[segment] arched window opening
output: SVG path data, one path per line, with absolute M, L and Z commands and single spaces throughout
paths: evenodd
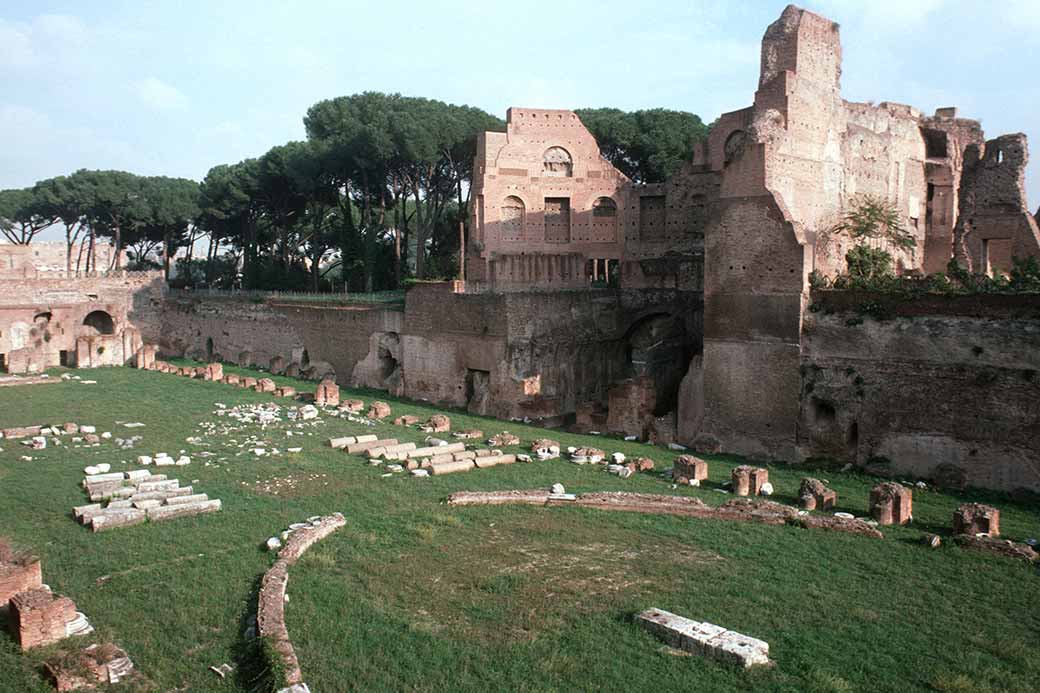
M 730 134 L 726 140 L 724 147 L 724 163 L 728 164 L 740 158 L 747 143 L 747 135 L 745 131 L 741 130 L 737 130 Z
M 617 213 L 617 207 L 615 202 L 609 197 L 599 197 L 593 204 L 593 217 L 599 219 L 612 219 L 616 217 Z
M 523 236 L 523 232 L 525 217 L 525 206 L 523 202 L 520 198 L 514 196 L 510 196 L 505 198 L 500 208 L 501 224 L 501 235 L 503 240 L 520 240 Z

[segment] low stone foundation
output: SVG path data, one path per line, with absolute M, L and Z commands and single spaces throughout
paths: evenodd
M 336 513 L 315 521 L 311 527 L 299 529 L 293 533 L 280 551 L 276 562 L 263 576 L 259 593 L 257 622 L 260 636 L 269 639 L 274 649 L 281 658 L 285 673 L 285 684 L 289 686 L 301 685 L 303 681 L 302 673 L 285 624 L 284 609 L 288 579 L 288 570 L 310 546 L 346 524 L 342 514 Z
M 622 492 L 604 492 L 573 495 L 555 495 L 548 491 L 537 490 L 521 491 L 493 492 L 458 492 L 448 496 L 448 503 L 455 506 L 518 504 L 549 506 L 564 505 L 595 508 L 606 510 L 678 515 L 709 519 L 756 522 L 777 525 L 791 524 L 808 528 L 825 529 L 882 538 L 882 533 L 862 520 L 826 516 L 800 515 L 796 508 L 765 500 L 733 499 L 717 507 L 713 507 L 694 497 Z

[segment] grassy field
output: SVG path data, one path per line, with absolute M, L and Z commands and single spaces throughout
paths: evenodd
M 79 373 L 98 382 L 0 388 L 0 427 L 71 421 L 93 425 L 118 437 L 144 436 L 133 451 L 120 450 L 109 440 L 94 448 L 52 448 L 32 453 L 11 441 L 0 441 L 0 532 L 43 558 L 44 581 L 76 601 L 102 635 L 123 646 L 158 691 L 250 691 L 262 683 L 263 661 L 244 633 L 261 575 L 273 561 L 264 540 L 308 516 L 342 511 L 348 526 L 313 547 L 291 571 L 287 621 L 306 679 L 315 692 L 350 690 L 576 690 L 975 691 L 1036 690 L 1040 676 L 1040 574 L 1021 562 L 963 551 L 947 542 L 935 551 L 920 544 L 922 532 L 948 533 L 953 508 L 968 499 L 999 505 L 1003 532 L 1010 538 L 1040 537 L 1040 511 L 997 494 L 946 494 L 915 489 L 913 525 L 886 529 L 884 540 L 814 530 L 567 508 L 507 507 L 450 508 L 443 501 L 453 491 L 546 487 L 560 481 L 569 491 L 624 490 L 695 495 L 714 505 L 730 497 L 715 491 L 740 459 L 710 456 L 710 482 L 700 489 L 676 489 L 654 473 L 619 479 L 598 466 L 578 466 L 559 459 L 425 479 L 381 476 L 383 470 L 325 445 L 326 438 L 360 432 L 361 426 L 331 416 L 301 428 L 289 423 L 222 436 L 208 436 L 209 446 L 186 443 L 203 422 L 219 422 L 213 406 L 275 401 L 272 397 L 223 385 L 128 369 L 104 369 Z M 135 457 L 160 451 L 192 454 L 192 465 L 165 469 L 225 504 L 218 514 L 93 534 L 73 521 L 70 509 L 87 501 L 79 484 L 84 466 L 109 461 L 115 470 L 136 468 Z M 675 656 L 631 623 L 632 614 L 652 605 L 768 640 L 776 668 L 746 673 L 695 657 Z M 0 636 L 0 691 L 48 691 L 37 670 L 47 652 L 21 654 L 10 637 Z M 873 477 L 817 469 L 838 492 L 840 509 L 864 516 Z M 585 444 L 655 459 L 665 469 L 675 453 L 635 443 L 551 432 L 564 446 Z M 539 429 L 451 412 L 454 430 L 473 427 L 490 434 L 507 429 L 527 441 L 546 433 Z M 804 469 L 772 466 L 775 499 L 793 504 Z M 237 454 L 250 434 L 284 453 L 276 458 Z M 430 415 L 434 408 L 381 397 L 399 414 Z M 423 433 L 384 424 L 372 430 L 404 440 L 421 440 Z M 223 681 L 207 668 L 228 661 L 236 673 Z M 314 385 L 277 378 L 304 391 Z M 115 422 L 145 422 L 132 431 Z

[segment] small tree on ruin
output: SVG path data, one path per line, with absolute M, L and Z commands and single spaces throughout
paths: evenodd
M 852 207 L 843 217 L 841 221 L 830 229 L 831 233 L 845 234 L 851 238 L 854 245 L 845 255 L 850 278 L 868 281 L 893 275 L 893 258 L 888 249 L 913 250 L 916 246 L 916 239 L 904 226 L 899 214 L 892 204 L 877 196 L 865 195 L 853 203 Z

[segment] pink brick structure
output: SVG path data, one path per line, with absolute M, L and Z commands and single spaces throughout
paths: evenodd
M 999 523 L 1000 513 L 998 509 L 987 505 L 976 503 L 967 503 L 958 507 L 953 516 L 953 533 L 959 535 L 967 535 L 986 534 L 992 537 L 998 537 L 1000 533 L 1000 527 Z
M 23 650 L 48 645 L 59 641 L 67 637 L 66 624 L 76 619 L 76 610 L 74 602 L 66 597 L 60 597 L 43 588 L 25 591 L 13 596 L 10 601 L 9 612 L 9 627 Z
M 338 406 L 340 402 L 340 391 L 338 386 L 334 380 L 327 378 L 322 380 L 318 385 L 315 392 L 315 403 L 319 405 L 330 406 Z
M 734 494 L 740 496 L 756 496 L 760 494 L 763 484 L 768 483 L 768 471 L 767 469 L 742 465 L 733 469 L 732 474 L 732 489 Z
M 674 459 L 673 463 L 672 480 L 679 484 L 688 484 L 693 481 L 701 482 L 707 479 L 708 475 L 708 465 L 706 461 L 698 457 L 691 455 L 680 455 Z
M 830 510 L 834 508 L 837 500 L 837 496 L 836 492 L 828 488 L 819 480 L 812 478 L 803 478 L 800 485 L 799 496 L 801 508 L 808 510 Z
M 0 540 L 0 608 L 7 606 L 11 598 L 21 592 L 37 589 L 42 586 L 41 566 L 38 558 L 32 556 L 18 555 L 11 551 L 6 542 Z
M 910 489 L 895 482 L 884 482 L 874 487 L 870 494 L 870 516 L 881 525 L 906 524 L 912 519 L 912 493 Z
M 277 387 L 274 381 L 269 378 L 261 378 L 255 383 L 254 389 L 258 392 L 269 393 L 273 393 L 276 391 Z

